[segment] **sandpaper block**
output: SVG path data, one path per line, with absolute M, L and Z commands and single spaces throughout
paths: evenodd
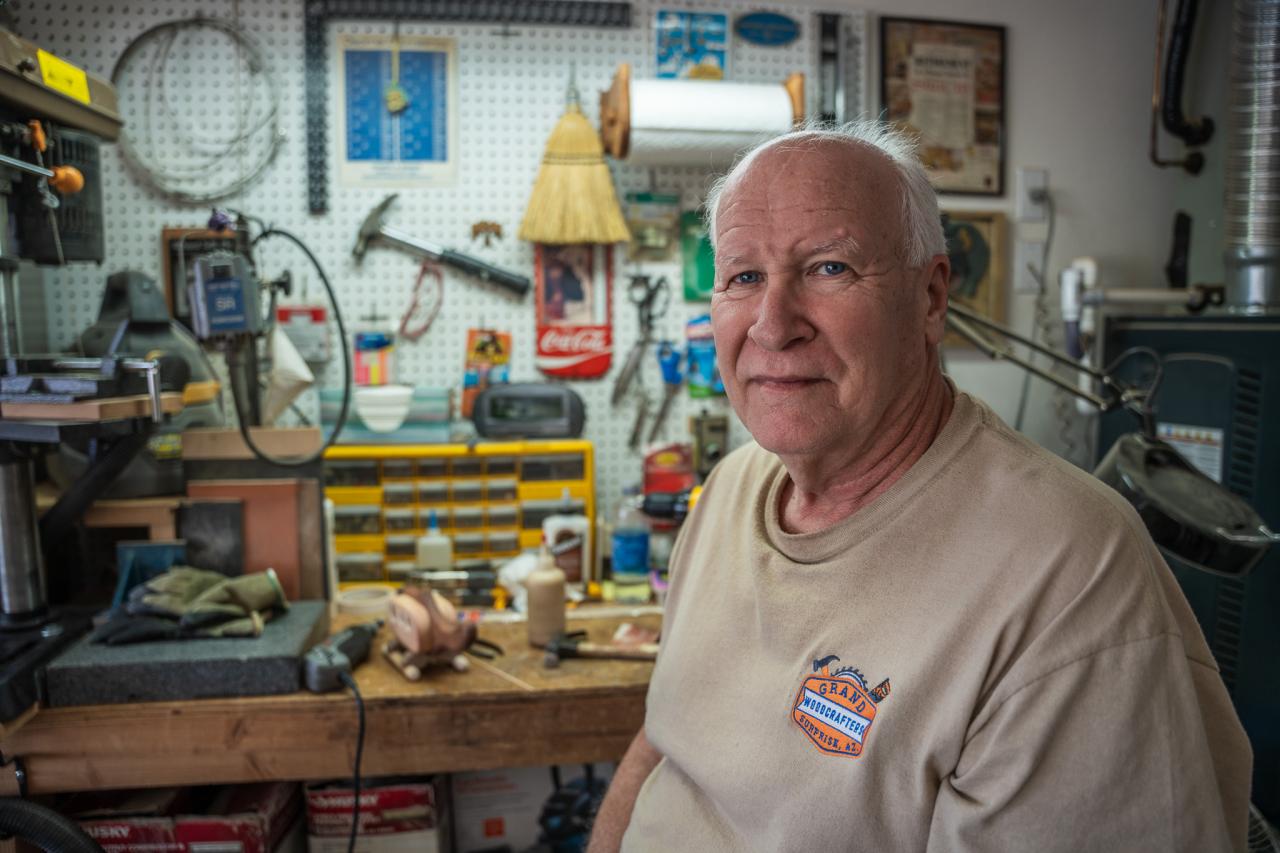
M 51 707 L 284 694 L 301 690 L 301 655 L 330 633 L 326 601 L 294 601 L 287 612 L 267 623 L 262 637 L 176 640 L 158 641 L 116 646 L 93 643 L 89 636 L 81 639 L 46 667 L 44 703 Z

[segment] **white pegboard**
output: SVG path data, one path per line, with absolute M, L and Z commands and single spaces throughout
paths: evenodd
M 532 274 L 532 247 L 515 238 L 548 135 L 562 112 L 570 64 L 574 64 L 584 112 L 598 122 L 598 93 L 608 87 L 618 63 L 629 62 L 638 78 L 654 75 L 654 15 L 659 8 L 722 12 L 780 11 L 801 21 L 801 38 L 785 48 L 759 47 L 730 36 L 728 80 L 751 83 L 781 82 L 790 72 L 803 71 L 810 114 L 817 102 L 817 5 L 694 0 L 677 4 L 641 0 L 632 4 L 632 27 L 624 30 L 401 22 L 400 34 L 455 38 L 458 76 L 458 173 L 453 186 L 403 191 L 387 222 L 411 234 L 470 253 L 498 265 Z M 297 234 L 313 249 L 333 281 L 348 325 L 372 312 L 398 317 L 407 304 L 417 267 L 415 259 L 395 250 L 371 248 L 360 268 L 350 258 L 359 224 L 382 192 L 339 186 L 331 156 L 329 214 L 317 217 L 307 213 L 302 5 L 264 0 L 179 0 L 163 3 L 30 1 L 11 4 L 20 36 L 106 77 L 129 41 L 157 23 L 200 15 L 236 19 L 259 41 L 280 87 L 279 121 L 288 138 L 258 183 L 218 205 L 243 210 Z M 177 205 L 152 194 L 125 169 L 116 145 L 103 146 L 107 259 L 101 268 L 81 263 L 51 272 L 50 343 L 65 348 L 95 319 L 105 275 L 121 269 L 137 269 L 161 279 L 160 233 L 163 227 L 204 227 L 208 208 Z M 531 296 L 520 302 L 446 269 L 444 307 L 427 336 L 397 349 L 399 381 L 418 385 L 456 387 L 460 384 L 466 329 L 483 325 L 510 331 L 514 337 L 513 381 L 543 379 L 534 367 L 534 310 Z M 639 455 L 626 448 L 635 409 L 630 401 L 614 410 L 608 402 L 613 380 L 638 332 L 635 311 L 625 297 L 626 274 L 635 268 L 616 252 L 613 299 L 615 356 L 605 378 L 571 383 L 587 404 L 586 436 L 597 446 L 597 487 L 603 507 L 611 508 L 623 485 L 640 479 Z M 167 81 L 174 108 L 192 129 L 207 127 L 224 132 L 248 87 L 227 39 L 213 34 L 186 42 L 169 63 Z M 620 197 L 631 189 L 679 193 L 686 209 L 695 209 L 714 175 L 692 168 L 645 169 L 612 163 Z M 655 336 L 682 340 L 684 321 L 708 310 L 708 304 L 682 301 L 679 263 L 644 265 L 650 275 L 667 275 L 675 297 Z M 269 247 L 268 265 L 289 265 L 312 301 L 323 300 L 323 290 L 299 254 L 280 242 Z M 665 436 L 685 439 L 684 419 L 703 404 L 681 394 L 668 419 Z M 488 248 L 470 238 L 471 224 L 480 220 L 498 221 L 506 236 Z M 645 359 L 643 380 L 656 410 L 662 389 L 655 357 Z M 391 33 L 390 23 L 333 23 L 329 43 L 338 32 Z M 845 7 L 857 43 L 866 45 L 866 14 Z M 341 362 L 335 357 L 321 378 L 326 386 L 341 384 Z M 731 444 L 746 440 L 742 426 L 731 417 Z M 712 400 L 707 408 L 727 412 L 725 403 Z

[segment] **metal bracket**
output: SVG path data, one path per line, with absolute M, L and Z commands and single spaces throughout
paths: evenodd
M 23 799 L 27 799 L 29 794 L 28 789 L 28 779 L 24 764 L 20 756 L 6 757 L 0 754 L 0 765 L 6 768 L 12 767 L 19 798 Z
M 310 0 L 304 10 L 305 98 L 309 211 L 313 214 L 324 214 L 328 209 L 327 164 L 327 116 L 328 24 L 336 20 L 429 21 L 480 24 L 490 23 L 615 28 L 628 28 L 631 24 L 631 2 L 580 2 L 576 0 L 488 0 L 481 2 L 466 0 Z

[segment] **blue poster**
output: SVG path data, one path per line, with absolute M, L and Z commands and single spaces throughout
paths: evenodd
M 722 79 L 725 75 L 728 39 L 728 17 L 723 14 L 661 10 L 657 12 L 655 21 L 657 73 L 658 78 Z

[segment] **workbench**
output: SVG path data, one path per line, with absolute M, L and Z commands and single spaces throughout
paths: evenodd
M 482 623 L 479 636 L 502 645 L 506 654 L 492 662 L 470 657 L 471 669 L 463 674 L 447 668 L 428 671 L 418 683 L 405 680 L 379 653 L 389 629 L 385 625 L 368 662 L 355 673 L 368 714 L 361 775 L 418 774 L 620 759 L 641 725 L 652 663 L 639 661 L 569 659 L 555 669 L 544 669 L 542 651 L 528 646 L 524 623 Z M 87 790 L 279 780 L 312 780 L 349 778 L 356 746 L 357 705 L 348 691 L 323 695 L 310 694 L 36 709 L 0 728 L 0 750 L 6 763 L 0 770 L 0 795 L 19 794 L 17 767 L 21 764 L 29 794 Z M 623 620 L 658 629 L 661 617 L 647 612 L 637 617 L 570 618 L 569 629 L 586 629 L 591 640 L 605 643 Z M 358 620 L 341 616 L 334 620 L 334 632 Z

